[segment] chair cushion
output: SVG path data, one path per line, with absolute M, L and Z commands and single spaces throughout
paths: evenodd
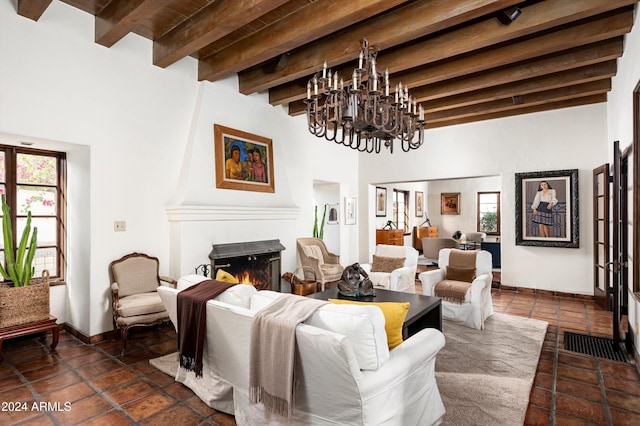
M 156 260 L 145 257 L 131 257 L 121 262 L 114 264 L 112 269 L 115 282 L 118 282 L 119 296 L 123 297 L 135 294 L 155 291 L 160 284 L 158 276 L 158 264 Z
M 371 272 L 382 272 L 391 273 L 393 270 L 398 269 L 403 267 L 405 263 L 406 257 L 390 257 L 378 256 L 374 254 L 372 263 Z
M 238 283 L 239 281 L 236 277 L 227 272 L 222 269 L 219 269 L 216 274 L 215 280 L 221 281 L 229 283 Z
M 409 309 L 410 303 L 408 302 L 381 302 L 377 303 L 373 302 L 363 302 L 340 299 L 328 299 L 330 302 L 338 304 L 351 304 L 373 306 L 379 307 L 385 317 L 385 328 L 388 346 L 390 350 L 401 344 L 403 341 L 402 332 L 403 324 Z
M 446 273 L 445 278 L 446 280 L 461 281 L 470 283 L 474 280 L 476 273 L 476 268 L 467 268 L 451 266 L 450 265 L 446 267 Z
M 340 279 L 344 270 L 344 267 L 338 264 L 321 264 L 320 267 L 325 278 L 325 280 L 331 281 Z
M 154 292 L 143 293 L 126 296 L 119 299 L 119 306 L 117 312 L 119 316 L 126 317 L 130 317 L 155 313 L 162 312 L 166 310 L 164 305 L 158 293 L 154 291 Z
M 380 309 L 369 304 L 368 306 L 342 305 L 330 304 L 321 307 L 309 318 L 303 323 L 346 336 L 354 352 L 360 370 L 378 370 L 389 358 L 389 351 L 385 327 L 385 319 Z M 281 293 L 270 291 L 259 291 L 251 300 L 251 310 L 260 310 L 282 295 Z
M 382 272 L 369 272 L 369 278 L 374 286 L 378 288 L 389 289 L 390 285 L 390 277 L 391 277 L 390 273 Z

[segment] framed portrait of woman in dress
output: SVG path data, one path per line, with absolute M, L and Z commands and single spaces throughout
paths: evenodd
M 275 192 L 274 181 L 274 166 L 272 140 L 264 137 L 223 126 L 214 123 L 215 164 L 217 188 L 264 192 Z
M 516 225 L 516 245 L 552 247 L 579 248 L 578 187 L 578 169 L 524 173 L 515 173 Z

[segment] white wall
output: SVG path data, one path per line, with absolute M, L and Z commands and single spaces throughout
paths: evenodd
M 592 169 L 607 161 L 606 105 L 599 104 L 494 120 L 491 120 L 426 131 L 426 141 L 423 147 L 413 152 L 375 155 L 360 154 L 359 184 L 361 192 L 366 193 L 369 185 L 376 182 L 432 180 L 484 176 L 501 176 L 502 242 L 502 282 L 506 285 L 592 295 L 592 236 L 591 179 Z M 573 249 L 515 246 L 515 173 L 553 170 L 579 169 L 580 248 Z M 371 248 L 372 241 L 361 241 L 362 260 Z M 545 279 L 540 279 L 541 268 L 545 271 Z
M 266 94 L 244 96 L 238 93 L 235 77 L 214 83 L 197 83 L 197 62 L 189 57 L 163 70 L 151 64 L 152 42 L 136 35 L 129 35 L 109 49 L 94 43 L 94 16 L 60 2 L 53 2 L 38 22 L 18 16 L 11 2 L 0 2 L 0 134 L 18 139 L 30 138 L 37 141 L 36 148 L 50 149 L 61 142 L 68 153 L 70 181 L 67 291 L 55 291 L 55 310 L 64 313 L 68 323 L 90 337 L 112 329 L 107 266 L 111 261 L 133 251 L 149 253 L 160 258 L 160 274 L 178 277 L 206 260 L 212 244 L 243 240 L 279 238 L 287 249 L 283 254 L 283 270 L 295 269 L 295 236 L 308 235 L 313 219 L 313 179 L 340 182 L 341 196 L 357 196 L 357 154 L 308 135 L 303 117 L 290 118 L 284 109 L 269 106 Z M 273 139 L 276 194 L 216 189 L 213 162 L 213 127 L 214 122 Z M 345 262 L 357 261 L 358 227 L 344 227 L 341 255 Z M 126 220 L 126 232 L 113 232 L 113 220 Z
M 477 192 L 484 192 L 501 191 L 502 187 L 502 181 L 500 176 L 492 176 L 491 177 L 459 179 L 439 180 L 429 182 L 429 190 L 427 201 L 431 212 L 430 221 L 433 226 L 438 226 L 439 237 L 451 237 L 455 231 L 461 231 L 462 233 L 477 232 Z M 441 193 L 460 193 L 460 215 L 441 215 Z M 487 236 L 486 241 L 495 241 L 495 236 Z
M 340 182 L 340 197 L 358 197 L 357 225 L 341 226 L 341 259 L 345 265 L 370 256 L 376 218 L 370 203 L 377 182 L 408 182 L 476 176 L 502 176 L 502 280 L 506 285 L 548 289 L 574 293 L 592 294 L 591 242 L 591 170 L 608 160 L 611 140 L 631 141 L 631 91 L 638 80 L 639 47 L 638 25 L 627 39 L 626 55 L 621 61 L 609 105 L 594 105 L 430 130 L 424 147 L 409 154 L 361 154 L 308 135 L 303 117 L 289 118 L 283 108 L 269 107 L 266 94 L 247 96 L 238 94 L 235 77 L 213 83 L 197 83 L 197 62 L 189 57 L 163 70 L 151 64 L 152 42 L 131 34 L 109 49 L 94 43 L 94 17 L 61 2 L 53 2 L 38 22 L 18 16 L 11 2 L 0 2 L 0 133 L 38 139 L 46 149 L 55 141 L 70 144 L 69 158 L 81 182 L 70 183 L 75 196 L 69 199 L 70 217 L 69 245 L 71 249 L 67 292 L 56 291 L 56 297 L 67 297 L 65 315 L 70 324 L 89 336 L 111 330 L 107 267 L 110 261 L 134 250 L 159 256 L 162 274 L 177 276 L 189 272 L 207 257 L 211 243 L 241 238 L 280 238 L 284 245 L 283 270 L 295 269 L 295 236 L 309 235 L 309 224 L 313 222 L 313 180 Z M 514 173 L 574 168 L 580 169 L 580 249 L 566 249 L 515 246 Z M 276 194 L 269 194 L 215 189 L 213 161 L 213 127 L 214 122 L 273 139 Z M 127 220 L 127 232 L 113 233 L 113 220 Z M 543 268 L 547 279 L 538 278 Z
M 632 31 L 625 38 L 625 55 L 618 62 L 618 71 L 612 82 L 612 88 L 607 106 L 608 120 L 608 146 L 607 153 L 610 164 L 613 157 L 613 142 L 619 140 L 622 151 L 633 145 L 634 122 L 639 126 L 638 117 L 633 117 L 633 93 L 636 87 L 640 82 L 640 19 L 636 10 L 635 24 Z M 632 296 L 633 288 L 629 288 L 629 322 L 632 329 L 637 350 L 640 349 L 640 303 Z M 630 258 L 629 270 L 632 271 L 634 267 L 633 259 Z M 639 173 L 640 171 L 632 169 L 632 173 Z

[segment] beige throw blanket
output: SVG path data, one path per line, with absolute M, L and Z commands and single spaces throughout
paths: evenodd
M 466 294 L 472 283 L 462 281 L 447 279 L 447 274 L 445 270 L 445 280 L 442 281 L 436 284 L 434 288 L 434 295 L 447 301 L 459 304 L 464 304 Z M 448 265 L 453 267 L 470 269 L 476 267 L 476 251 L 465 251 L 453 249 L 450 252 Z
M 249 394 L 251 403 L 255 404 L 261 402 L 269 412 L 274 413 L 291 418 L 293 405 L 295 342 L 295 329 L 297 325 L 307 319 L 316 309 L 329 302 L 285 294 L 257 313 L 252 324 L 252 329 L 250 353 L 250 373 Z

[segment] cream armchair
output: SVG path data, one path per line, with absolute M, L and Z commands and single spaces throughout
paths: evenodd
M 436 238 L 423 238 L 422 243 L 423 251 L 423 255 L 426 260 L 437 266 L 437 260 L 439 256 L 440 250 L 446 248 L 460 248 L 460 243 L 452 238 L 444 237 L 438 237 Z
M 152 326 L 169 320 L 169 315 L 157 291 L 162 281 L 175 288 L 176 281 L 167 277 L 160 277 L 158 273 L 159 269 L 159 262 L 157 258 L 139 253 L 132 253 L 110 263 L 109 268 L 109 274 L 111 286 L 114 329 L 119 330 L 123 341 L 122 354 L 126 351 L 128 331 L 131 327 Z
M 303 267 L 309 267 L 315 272 L 315 278 L 320 284 L 323 291 L 326 283 L 336 281 L 341 278 L 344 267 L 340 265 L 340 261 L 339 256 L 329 252 L 326 246 L 322 240 L 315 238 L 298 238 L 296 244 L 297 252 L 300 262 Z M 304 271 L 305 279 L 310 279 L 314 278 L 313 276 L 307 276 L 309 271 Z
M 403 246 L 383 245 L 381 244 L 376 246 L 376 250 L 372 264 L 360 264 L 365 271 L 376 288 L 415 293 L 415 281 L 419 252 L 414 248 L 410 246 Z M 394 265 L 394 259 L 404 259 L 404 261 L 399 261 Z
M 493 311 L 491 292 L 492 272 L 492 258 L 490 252 L 479 250 L 464 252 L 470 255 L 475 255 L 475 276 L 466 291 L 463 303 L 442 299 L 442 318 L 476 329 L 483 329 L 485 320 L 492 315 Z M 447 248 L 440 251 L 438 262 L 439 269 L 420 273 L 419 278 L 422 283 L 424 295 L 436 296 L 435 285 L 445 281 L 450 255 L 453 250 Z M 448 281 L 457 281 L 450 278 Z

